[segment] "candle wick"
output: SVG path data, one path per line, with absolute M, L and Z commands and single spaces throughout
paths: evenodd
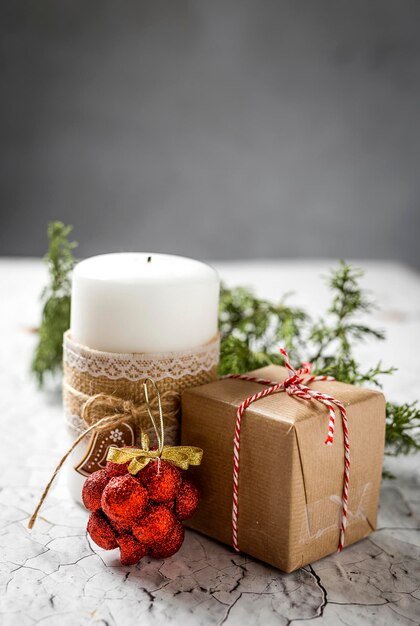
M 147 259 L 147 263 L 150 263 L 152 259 L 152 258 L 150 255 Z

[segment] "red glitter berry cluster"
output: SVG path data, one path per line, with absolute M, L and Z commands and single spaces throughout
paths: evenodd
M 193 515 L 197 508 L 199 500 L 199 491 L 191 480 L 183 476 L 175 466 L 164 460 L 153 460 L 135 476 L 128 473 L 127 464 L 118 464 L 108 461 L 105 469 L 94 472 L 86 480 L 83 487 L 82 496 L 84 504 L 91 512 L 87 527 L 88 532 L 95 543 L 100 547 L 106 549 L 120 548 L 120 560 L 123 565 L 137 564 L 143 556 L 148 555 L 157 559 L 168 557 L 177 552 L 183 543 L 184 535 L 184 527 L 181 521 L 187 519 Z

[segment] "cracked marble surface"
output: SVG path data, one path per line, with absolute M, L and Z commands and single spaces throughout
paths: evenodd
M 36 339 L 29 329 L 37 324 L 37 300 L 45 274 L 39 261 L 15 260 L 0 260 L 0 289 L 2 294 L 0 371 L 2 390 L 0 477 L 0 623 L 4 626 L 50 625 L 71 626 L 85 625 L 128 626 L 134 624 L 233 625 L 245 623 L 302 626 L 310 621 L 314 626 L 420 624 L 420 456 L 386 460 L 386 466 L 397 478 L 383 482 L 378 530 L 368 538 L 344 551 L 287 575 L 189 530 L 180 552 L 166 561 L 143 560 L 139 567 L 120 567 L 115 553 L 102 551 L 89 541 L 85 533 L 86 513 L 69 498 L 64 473 L 45 504 L 32 532 L 25 525 L 60 453 L 65 450 L 67 443 L 61 411 L 59 390 L 52 388 L 40 394 L 28 374 L 28 362 Z M 361 347 L 359 356 L 368 364 L 378 358 L 399 366 L 401 371 L 386 383 L 385 392 L 395 400 L 420 398 L 420 368 L 413 349 L 420 340 L 420 277 L 396 264 L 368 264 L 366 282 L 381 306 L 374 321 L 387 330 L 388 340 L 372 349 L 372 344 Z M 317 314 L 323 310 L 324 289 L 319 275 L 326 273 L 327 263 L 234 264 L 219 266 L 227 283 L 256 285 L 260 294 L 274 298 L 291 289 L 296 278 L 309 286 L 293 300 Z M 392 297 L 388 285 L 394 285 Z

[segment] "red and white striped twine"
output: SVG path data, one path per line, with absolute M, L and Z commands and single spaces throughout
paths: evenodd
M 324 444 L 332 445 L 334 441 L 335 411 L 337 407 L 341 414 L 344 439 L 344 466 L 341 521 L 338 551 L 343 550 L 347 521 L 348 496 L 350 464 L 350 447 L 347 414 L 345 407 L 341 402 L 333 397 L 309 388 L 308 384 L 317 381 L 334 381 L 334 377 L 310 375 L 311 367 L 310 363 L 303 363 L 301 368 L 296 371 L 290 363 L 287 351 L 281 347 L 280 352 L 284 359 L 284 363 L 290 374 L 286 380 L 280 383 L 260 378 L 243 375 L 228 375 L 224 378 L 239 379 L 266 385 L 266 388 L 245 399 L 237 409 L 234 436 L 233 474 L 232 525 L 232 543 L 235 550 L 239 552 L 238 541 L 238 501 L 240 446 L 241 423 L 244 412 L 252 403 L 260 399 L 278 392 L 285 392 L 290 395 L 306 400 L 316 400 L 328 407 L 329 415 L 328 433 Z

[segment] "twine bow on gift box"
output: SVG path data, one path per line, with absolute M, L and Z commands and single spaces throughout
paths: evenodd
M 164 446 L 164 422 L 161 397 L 158 387 L 152 379 L 146 378 L 143 383 L 143 387 L 145 399 L 145 407 L 155 432 L 158 445 L 157 449 L 149 450 L 149 437 L 142 431 L 141 436 L 142 448 L 121 448 L 111 447 L 106 458 L 116 463 L 125 463 L 130 459 L 129 472 L 135 474 L 152 460 L 164 459 L 183 469 L 187 469 L 189 465 L 200 465 L 203 453 L 202 449 L 188 446 Z M 35 522 L 39 511 L 47 495 L 52 484 L 63 465 L 71 453 L 84 438 L 89 433 L 106 431 L 130 419 L 135 419 L 144 410 L 144 406 L 138 407 L 132 401 L 102 394 L 98 394 L 88 399 L 83 408 L 82 415 L 86 422 L 92 424 L 78 436 L 59 462 L 44 490 L 37 506 L 28 523 L 28 528 L 32 528 Z M 152 384 L 155 390 L 159 417 L 159 426 L 157 425 L 151 410 L 151 405 L 148 392 L 148 383 Z M 112 412 L 98 420 L 91 423 L 97 416 L 98 409 Z
M 303 363 L 301 368 L 295 370 L 290 363 L 287 351 L 281 347 L 280 352 L 284 359 L 284 363 L 290 374 L 283 382 L 276 382 L 246 375 L 232 374 L 224 377 L 259 383 L 268 387 L 245 399 L 238 408 L 236 414 L 234 441 L 233 471 L 232 526 L 232 544 L 235 550 L 239 552 L 238 539 L 238 501 L 239 479 L 239 462 L 241 423 L 244 412 L 255 401 L 275 393 L 284 392 L 292 396 L 308 401 L 315 400 L 323 404 L 328 408 L 329 414 L 328 434 L 324 444 L 332 445 L 334 441 L 335 417 L 336 407 L 340 411 L 342 420 L 344 447 L 344 467 L 340 532 L 338 551 L 343 550 L 347 521 L 348 497 L 350 466 L 350 445 L 347 414 L 346 408 L 340 401 L 331 396 L 310 388 L 309 384 L 315 381 L 335 381 L 332 376 L 316 376 L 311 374 L 311 363 Z

